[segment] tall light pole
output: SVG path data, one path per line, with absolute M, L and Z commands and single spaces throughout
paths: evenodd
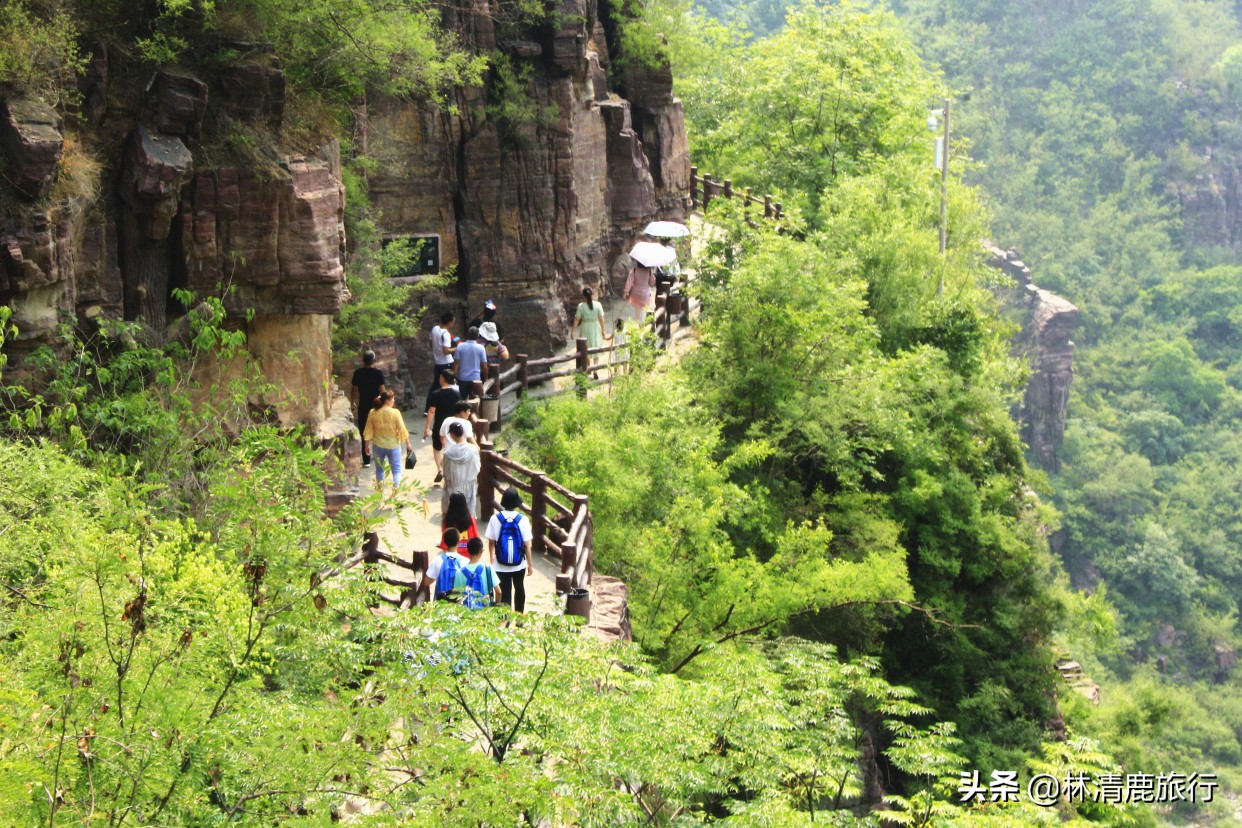
M 940 191 L 940 226 L 939 247 L 942 257 L 946 255 L 947 247 L 947 183 L 949 155 L 951 99 L 945 98 L 943 109 L 933 109 L 928 120 L 929 129 L 933 131 L 939 126 L 938 118 L 943 116 L 943 134 L 936 139 L 935 162 L 941 174 Z M 938 295 L 943 294 L 943 264 L 942 271 L 938 284 Z

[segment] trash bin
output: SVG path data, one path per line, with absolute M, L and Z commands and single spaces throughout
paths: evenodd
M 487 395 L 482 398 L 480 405 L 480 414 L 481 418 L 495 424 L 499 422 L 500 401 L 499 397 L 495 395 Z
M 566 594 L 565 615 L 571 615 L 578 616 L 589 620 L 591 605 L 589 590 L 581 588 L 573 588 Z
M 681 315 L 682 311 L 683 296 L 679 291 L 675 290 L 668 295 L 666 302 L 666 311 L 670 320 Z

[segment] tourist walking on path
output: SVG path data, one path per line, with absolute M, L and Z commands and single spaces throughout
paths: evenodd
M 393 481 L 394 490 L 400 487 L 403 464 L 402 445 L 408 451 L 412 451 L 408 432 L 401 414 L 395 407 L 395 394 L 386 389 L 380 393 L 381 404 L 369 415 L 363 435 L 365 457 L 375 452 L 375 475 L 377 486 L 382 486 L 384 479 L 384 463 L 388 464 Z
M 497 377 L 497 383 L 492 394 L 498 394 L 499 388 L 500 360 L 509 358 L 509 353 L 503 342 L 497 325 L 490 321 L 485 321 L 479 327 L 479 340 L 486 350 L 489 369 L 488 375 Z
M 454 423 L 448 427 L 448 441 L 445 446 L 442 458 L 443 489 L 441 510 L 442 514 L 448 511 L 449 499 L 452 494 L 459 493 L 465 496 L 469 511 L 472 515 L 477 513 L 477 479 L 482 466 L 478 447 L 465 439 L 463 426 L 459 423 Z
M 431 349 L 434 362 L 432 383 L 428 393 L 428 401 L 438 386 L 438 379 L 444 372 L 452 370 L 454 361 L 453 355 L 456 349 L 453 344 L 452 329 L 454 325 L 454 314 L 450 311 L 445 311 L 440 316 L 439 324 L 433 327 L 430 336 Z
M 652 301 L 652 297 L 656 282 L 654 268 L 636 265 L 629 272 L 623 294 L 624 297 L 635 310 L 637 319 L 640 323 L 644 321 L 645 314 Z
M 485 347 L 477 341 L 480 335 L 477 326 L 469 329 L 467 338 L 458 345 L 454 353 L 455 364 L 454 369 L 463 397 L 482 396 L 484 382 L 488 375 L 488 359 Z
M 676 252 L 673 239 L 669 238 L 663 240 L 663 246 L 672 251 L 673 259 L 667 264 L 657 268 L 655 272 L 656 282 L 656 295 L 667 295 L 671 293 L 676 285 L 681 271 Z
M 460 423 L 464 431 L 466 440 L 477 446 L 478 442 L 475 436 L 474 424 L 471 419 L 473 409 L 470 403 L 462 398 L 453 407 L 453 415 L 446 418 L 441 425 L 439 431 L 442 444 L 447 445 L 448 429 L 454 423 Z
M 501 589 L 497 585 L 497 574 L 493 567 L 483 562 L 483 540 L 476 538 L 468 542 L 469 563 L 458 572 L 456 585 L 462 596 L 461 604 L 468 609 L 478 609 L 494 605 L 503 598 Z
M 376 356 L 373 351 L 367 350 L 363 355 L 363 365 L 354 372 L 351 384 L 350 403 L 360 435 L 364 434 L 369 416 L 374 407 L 375 400 L 386 387 L 386 377 L 380 369 L 374 367 Z M 367 468 L 371 463 L 371 456 L 364 441 L 363 460 L 362 467 Z
M 525 588 L 524 581 L 529 565 L 533 534 L 530 520 L 518 511 L 522 505 L 521 494 L 514 488 L 507 488 L 501 498 L 501 511 L 492 515 L 484 534 L 489 543 L 490 560 L 500 579 L 501 587 L 501 603 L 508 606 L 512 600 L 513 609 L 521 614 L 525 608 Z
M 598 348 L 603 346 L 603 329 L 604 311 L 602 305 L 593 302 L 593 293 L 589 288 L 583 287 L 582 292 L 584 299 L 577 307 L 571 331 L 571 338 L 576 340 L 579 327 L 582 332 L 582 337 L 586 340 L 588 348 Z
M 430 586 L 428 593 L 433 600 L 444 600 L 455 590 L 457 574 L 469 561 L 465 540 L 460 538 L 457 529 L 447 529 L 444 534 L 442 542 L 446 542 L 450 545 L 440 554 L 435 556 L 428 564 L 425 577 Z M 459 539 L 461 544 L 459 549 Z
M 464 557 L 466 553 L 466 545 L 469 539 L 479 537 L 477 522 L 469 507 L 464 494 L 460 492 L 455 492 L 449 495 L 447 508 L 443 510 L 441 522 L 442 534 L 439 548 L 446 550 L 450 548 L 446 540 L 449 530 L 458 532 L 458 550 Z
M 485 303 L 483 312 L 480 316 L 473 319 L 469 322 L 469 327 L 479 327 L 490 322 L 497 333 L 498 338 L 503 339 L 500 324 L 496 322 L 497 306 L 493 300 L 489 299 Z
M 628 351 L 626 347 L 628 340 L 628 335 L 623 318 L 619 317 L 615 321 L 615 328 L 612 334 L 605 337 L 612 347 L 610 354 L 610 369 L 612 376 L 623 373 L 628 363 Z
M 462 399 L 455 386 L 456 378 L 450 369 L 440 374 L 438 378 L 439 388 L 432 393 L 428 400 L 427 417 L 423 440 L 431 436 L 433 449 L 433 459 L 438 470 L 433 482 L 439 483 L 442 479 L 441 453 L 444 447 L 441 435 L 441 427 L 446 419 L 453 415 L 457 403 Z

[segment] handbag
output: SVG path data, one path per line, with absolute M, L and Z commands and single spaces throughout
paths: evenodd
M 417 459 L 413 452 L 407 452 L 405 460 L 405 470 L 413 470 L 416 466 Z

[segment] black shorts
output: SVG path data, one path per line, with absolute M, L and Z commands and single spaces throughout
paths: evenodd
M 439 432 L 439 427 L 438 425 L 433 429 L 432 438 L 432 446 L 435 451 L 443 451 L 443 445 L 441 436 Z

